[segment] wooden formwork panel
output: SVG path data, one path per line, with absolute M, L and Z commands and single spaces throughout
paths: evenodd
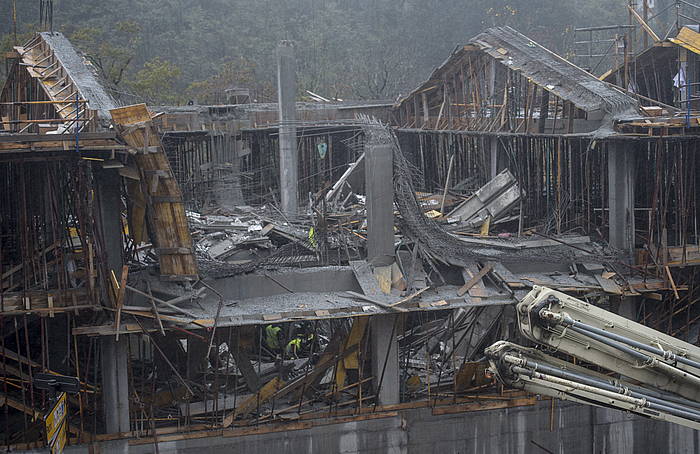
M 152 121 L 152 117 L 145 104 L 140 104 L 110 110 L 113 122 L 118 126 L 121 136 L 134 154 L 134 159 L 139 170 L 141 181 L 141 190 L 145 197 L 147 207 L 146 212 L 149 222 L 149 232 L 160 261 L 161 275 L 170 278 L 196 278 L 198 273 L 196 261 L 192 248 L 192 242 L 181 192 L 161 143 L 160 136 Z

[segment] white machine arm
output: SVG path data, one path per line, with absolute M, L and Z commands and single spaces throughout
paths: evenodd
M 615 382 L 608 377 L 557 359 L 537 351 L 502 342 L 493 345 L 486 350 L 495 375 L 508 385 L 560 398 L 598 405 L 610 406 L 685 425 L 698 429 L 700 416 L 700 348 L 667 335 L 557 291 L 537 286 L 517 305 L 518 323 L 523 336 L 553 351 L 565 353 L 628 378 L 627 382 Z M 635 388 L 629 382 L 640 383 Z
M 551 357 L 537 350 L 526 348 L 502 340 L 485 349 L 491 365 L 489 369 L 503 384 L 533 393 L 585 404 L 619 409 L 655 419 L 674 423 L 700 430 L 700 404 L 672 394 L 633 385 Z

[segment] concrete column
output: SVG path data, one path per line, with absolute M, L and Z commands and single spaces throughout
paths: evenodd
M 633 145 L 622 142 L 611 142 L 608 148 L 608 176 L 609 234 L 609 242 L 611 246 L 629 253 L 631 258 L 633 253 L 635 228 L 634 219 L 634 206 L 635 194 L 634 190 L 635 158 Z
M 128 341 L 127 336 L 121 336 L 118 343 L 113 336 L 101 339 L 101 361 L 103 405 L 106 433 L 118 433 L 130 431 L 129 410 L 128 355 Z M 109 270 L 113 270 L 116 276 L 121 276 L 122 258 L 121 193 L 120 176 L 115 169 L 100 169 L 95 171 L 100 217 L 100 224 L 104 249 Z M 110 446 L 109 452 L 126 452 L 129 444 L 117 442 Z M 104 294 L 105 302 L 109 301 Z
M 122 205 L 121 200 L 121 177 L 116 169 L 100 169 L 95 171 L 95 179 L 97 186 L 99 208 L 102 238 L 109 269 L 114 271 L 115 275 L 119 280 L 121 274 L 122 260 L 122 231 L 121 218 L 120 214 Z
M 280 41 L 277 58 L 278 66 L 278 89 L 279 123 L 280 175 L 280 183 L 282 211 L 288 216 L 293 217 L 298 214 L 298 155 L 296 133 L 296 63 L 294 47 L 292 41 Z
M 490 155 L 490 171 L 491 179 L 495 178 L 499 172 L 499 164 L 498 160 L 499 156 L 499 143 L 498 137 L 494 136 L 489 137 Z
M 367 128 L 367 135 L 365 147 L 365 175 L 368 236 L 367 243 L 367 261 L 376 266 L 388 266 L 394 262 L 393 199 L 393 145 L 391 135 L 383 128 Z
M 398 343 L 396 335 L 398 331 L 398 325 L 397 315 L 387 314 L 372 316 L 370 320 L 371 338 L 371 358 L 374 377 L 373 385 L 380 405 L 391 405 L 400 403 L 400 388 Z
M 621 316 L 634 321 L 639 321 L 637 318 L 637 303 L 638 301 L 636 297 L 620 297 L 619 302 L 617 313 Z
M 117 343 L 112 336 L 101 338 L 102 389 L 104 414 L 107 433 L 129 432 L 129 388 L 127 372 L 128 364 L 128 342 L 127 335 L 122 335 Z

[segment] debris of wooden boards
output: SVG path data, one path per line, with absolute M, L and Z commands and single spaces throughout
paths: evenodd
M 473 276 L 463 286 L 458 289 L 457 294 L 458 296 L 462 296 L 468 292 L 475 285 L 487 274 L 493 269 L 493 264 L 488 264 L 483 267 Z

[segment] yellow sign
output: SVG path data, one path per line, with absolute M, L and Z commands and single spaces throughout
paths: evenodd
M 67 393 L 62 393 L 51 411 L 46 415 L 45 420 L 47 439 L 48 444 L 52 454 L 59 454 L 63 452 L 63 448 L 65 447 L 67 438 Z
M 60 427 L 52 444 L 50 444 L 51 454 L 62 454 L 63 450 L 67 443 L 67 426 L 68 424 L 66 419 Z

